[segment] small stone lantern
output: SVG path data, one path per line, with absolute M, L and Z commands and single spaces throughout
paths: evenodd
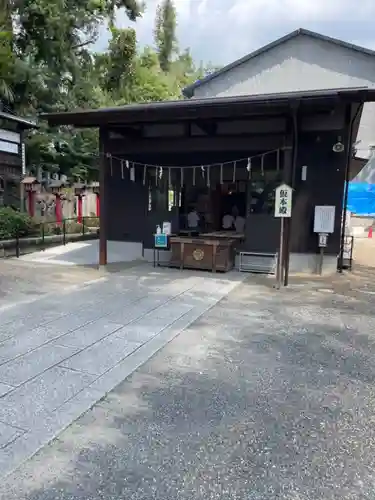
M 100 187 L 99 182 L 93 182 L 90 187 L 91 187 L 93 193 L 95 193 L 96 197 L 96 216 L 99 217 L 100 215 Z
M 86 186 L 85 184 L 78 182 L 73 185 L 74 191 L 74 193 L 77 198 L 77 222 L 81 224 L 82 223 L 83 215 L 83 209 L 82 211 L 83 205 L 83 197 L 85 196 Z
M 21 182 L 24 187 L 26 194 L 27 192 L 28 204 L 28 213 L 32 218 L 35 214 L 35 195 L 38 191 L 40 187 L 40 184 L 36 178 L 34 177 L 28 176 L 30 177 L 25 177 Z
M 63 216 L 62 211 L 62 200 L 66 197 L 63 193 L 63 188 L 67 185 L 62 181 L 58 180 L 54 180 L 48 186 L 51 191 L 55 196 L 55 202 L 56 224 L 61 225 L 62 223 Z

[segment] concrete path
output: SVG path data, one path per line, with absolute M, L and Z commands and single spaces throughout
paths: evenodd
M 232 290 L 242 278 L 238 273 L 215 275 L 164 270 L 155 272 L 149 266 L 142 266 L 117 275 L 110 275 L 95 282 L 43 296 L 38 300 L 0 309 L 0 477 L 4 477 L 54 437 L 167 343 Z
M 71 242 L 64 245 L 60 245 L 37 251 L 21 256 L 19 260 L 27 262 L 50 264 L 57 266 L 98 266 L 99 262 L 99 240 L 90 240 L 81 242 Z M 142 259 L 143 252 L 141 243 L 128 242 L 107 241 L 107 258 L 109 264 L 117 263 L 130 262 Z
M 370 500 L 374 499 L 375 439 L 375 294 L 375 280 L 365 286 L 359 276 L 355 277 L 355 285 L 343 277 L 333 280 L 305 280 L 293 283 L 289 289 L 278 292 L 251 277 L 177 337 L 16 472 L 0 483 L 0 500 L 330 500 Z
M 92 283 L 102 278 L 101 273 L 96 269 L 85 268 L 78 266 L 71 267 L 65 266 L 56 266 L 52 264 L 28 263 L 15 258 L 13 259 L 0 259 L 0 311 L 11 308 L 17 307 L 22 303 L 30 303 L 36 300 L 40 300 L 44 296 L 56 293 L 66 293 L 88 282 Z M 0 323 L 0 334 L 2 325 Z

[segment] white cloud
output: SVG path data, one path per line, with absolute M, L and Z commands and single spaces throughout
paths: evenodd
M 175 0 L 178 13 L 178 36 L 181 48 L 190 47 L 196 60 L 224 64 L 234 60 L 289 32 L 302 27 L 371 48 L 375 48 L 375 35 L 372 21 L 375 17 L 375 0 L 202 0 Z M 155 12 L 158 0 L 146 0 L 147 9 L 143 18 L 134 24 L 137 30 L 139 42 L 143 45 L 153 43 L 153 31 Z M 118 24 L 124 28 L 129 22 L 121 12 L 118 17 Z M 104 48 L 108 35 L 103 31 L 98 48 Z
M 342 19 L 344 17 L 352 19 L 353 14 L 356 19 L 361 18 L 365 19 L 371 13 L 375 12 L 374 4 L 373 0 L 362 0 L 357 4 L 352 0 L 313 0 L 309 1 L 295 0 L 252 0 L 251 2 L 247 0 L 234 0 L 230 9 L 230 13 L 240 21 L 245 23 L 251 19 L 251 24 L 258 24 L 259 21 L 264 22 L 277 20 L 279 23 L 287 20 L 295 22 L 307 22 L 322 21 Z

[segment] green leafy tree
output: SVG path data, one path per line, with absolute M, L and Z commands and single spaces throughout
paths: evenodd
M 138 0 L 0 0 L 0 99 L 5 106 L 25 116 L 34 117 L 41 113 L 67 111 L 77 108 L 85 109 L 112 106 L 137 102 L 146 102 L 181 98 L 181 89 L 203 75 L 206 69 L 202 66 L 196 67 L 189 50 L 179 52 L 176 36 L 176 10 L 172 0 L 163 0 L 157 11 L 154 34 L 156 46 L 138 49 L 135 30 L 131 29 L 117 29 L 114 24 L 114 15 L 119 8 L 124 9 L 130 20 L 136 21 L 143 13 L 143 4 Z M 42 120 L 40 128 L 29 133 L 27 140 L 27 163 L 36 173 L 38 168 L 67 175 L 69 179 L 97 180 L 98 164 L 98 133 L 93 130 L 78 130 L 68 126 L 51 128 Z M 90 52 L 91 44 L 97 40 L 99 29 L 106 22 L 111 35 L 107 50 L 99 54 Z
M 165 72 L 168 72 L 171 66 L 173 56 L 174 56 L 177 51 L 177 46 L 176 29 L 177 25 L 176 10 L 173 0 L 164 0 L 157 8 L 155 28 L 154 35 L 156 46 L 158 50 L 159 60 L 161 69 Z
M 6 20 L 3 24 L 10 28 L 1 39 L 7 41 L 7 46 L 2 43 L 0 49 L 0 75 L 11 75 L 9 85 L 0 80 L 0 93 L 7 106 L 24 115 L 35 115 L 46 112 L 67 111 L 73 108 L 89 108 L 102 106 L 113 100 L 96 76 L 93 58 L 89 51 L 90 45 L 96 40 L 100 26 L 106 21 L 112 27 L 115 11 L 119 8 L 124 8 L 129 18 L 134 21 L 141 15 L 142 5 L 135 0 L 92 0 L 88 2 L 83 0 L 5 0 Z M 72 177 L 89 178 L 96 175 L 97 159 L 97 136 L 96 132 L 76 130 L 63 127 L 52 129 L 43 122 L 41 128 L 30 134 L 27 140 L 27 163 L 35 170 L 39 167 L 52 172 L 58 171 Z M 116 74 L 109 74 L 109 80 L 116 82 Z M 12 72 L 5 70 L 6 64 L 11 66 Z M 113 35 L 121 38 L 114 28 Z M 135 43 L 135 35 L 133 34 L 133 46 Z M 113 54 L 114 61 L 117 54 Z
M 96 74 L 103 89 L 115 98 L 121 95 L 121 89 L 128 84 L 134 73 L 134 66 L 137 48 L 136 45 L 136 34 L 134 29 L 120 29 L 112 28 L 111 32 L 112 36 L 106 53 L 97 55 L 95 63 Z
M 74 70 L 79 58 L 89 45 L 97 39 L 100 26 L 107 21 L 112 26 L 115 13 L 117 9 L 124 8 L 130 20 L 134 21 L 141 15 L 143 6 L 136 0 L 7 0 L 14 19 L 13 25 L 17 28 L 16 42 L 18 48 L 23 53 L 32 54 L 37 63 L 42 62 L 59 74 Z
M 5 16 L 3 12 L 3 15 L 0 14 L 0 98 L 5 101 L 12 102 L 14 97 L 12 87 L 12 85 L 15 67 L 15 57 L 12 48 L 12 33 L 7 25 Z

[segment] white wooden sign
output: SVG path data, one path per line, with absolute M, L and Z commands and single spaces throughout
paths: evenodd
M 3 129 L 0 129 L 0 140 L 15 143 L 20 144 L 21 142 L 20 134 L 19 133 Z
M 282 184 L 276 188 L 275 193 L 275 214 L 274 212 L 275 217 L 290 218 L 292 214 L 292 193 L 293 189 L 286 184 Z
M 6 141 L 0 140 L 0 151 L 13 154 L 19 154 L 19 146 L 18 144 Z
M 335 206 L 330 206 L 315 206 L 314 219 L 314 233 L 326 233 L 330 234 L 334 232 L 335 214 Z

